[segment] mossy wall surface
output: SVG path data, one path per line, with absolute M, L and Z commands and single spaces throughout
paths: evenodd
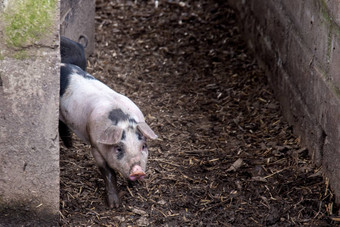
M 55 18 L 58 2 L 57 0 L 12 0 L 2 7 L 0 7 L 2 11 L 0 15 L 0 27 L 3 32 L 0 38 L 2 41 L 2 50 L 0 53 L 0 58 L 5 55 L 19 59 L 24 59 L 32 55 L 25 49 L 35 45 L 41 45 L 44 43 L 43 39 L 48 37 L 53 31 L 53 25 L 55 22 Z M 6 49 L 10 49 L 10 51 L 5 51 Z
M 16 47 L 21 47 L 34 44 L 36 42 L 41 38 L 48 33 L 52 32 L 50 28 L 53 22 L 55 13 L 57 2 L 57 0 L 19 0 L 14 2 L 5 8 L 3 15 L 5 40 L 7 44 Z

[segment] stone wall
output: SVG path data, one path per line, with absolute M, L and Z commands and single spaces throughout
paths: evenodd
M 59 154 L 58 125 L 59 101 L 59 0 L 50 1 L 51 5 L 39 5 L 40 9 L 36 9 L 24 4 L 29 3 L 37 4 L 37 0 L 25 0 L 20 6 L 16 0 L 0 1 L 0 113 L 0 226 L 56 226 L 59 213 Z M 44 23 L 36 25 L 26 20 L 32 15 L 38 15 L 35 20 L 41 19 Z M 33 32 L 32 37 L 26 30 L 29 25 Z M 41 13 L 34 10 L 48 10 L 48 14 Z M 12 23 L 15 16 L 18 23 L 14 27 Z M 47 18 L 39 18 L 39 15 L 49 15 Z M 14 33 L 9 32 L 13 29 Z
M 238 10 L 244 34 L 249 45 L 254 51 L 260 63 L 266 71 L 270 82 L 281 104 L 285 118 L 294 126 L 296 133 L 301 136 L 302 141 L 307 147 L 316 165 L 322 166 L 323 172 L 330 180 L 331 186 L 335 193 L 338 203 L 340 198 L 340 111 L 340 2 L 323 0 L 300 0 L 296 1 L 280 0 L 230 0 L 231 4 Z

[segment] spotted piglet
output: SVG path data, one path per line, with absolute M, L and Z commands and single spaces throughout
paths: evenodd
M 84 39 L 85 41 L 85 45 L 83 45 L 68 38 L 63 36 L 60 37 L 60 50 L 61 62 L 64 63 L 73 64 L 79 66 L 82 70 L 86 71 L 87 65 L 87 63 L 85 55 L 85 49 L 87 45 L 88 41 L 88 39 L 85 35 L 81 35 L 79 39 Z
M 74 133 L 84 141 L 90 144 L 92 148 L 92 153 L 95 160 L 105 181 L 108 205 L 111 208 L 119 206 L 120 202 L 117 192 L 116 171 L 120 172 L 123 176 L 132 181 L 138 180 L 142 180 L 146 174 L 145 172 L 148 154 L 146 139 L 155 139 L 158 137 L 145 121 L 143 114 L 137 106 L 128 98 L 116 92 L 89 74 L 85 72 L 77 66 L 70 64 L 61 64 L 60 82 L 61 86 L 60 91 L 60 120 L 66 124 Z

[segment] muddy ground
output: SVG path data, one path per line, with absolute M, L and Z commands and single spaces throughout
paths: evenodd
M 146 120 L 159 136 L 158 140 L 149 142 L 149 160 L 146 181 L 130 185 L 124 178 L 118 178 L 122 204 L 118 209 L 109 209 L 106 204 L 104 183 L 91 156 L 89 146 L 77 140 L 72 149 L 61 148 L 61 206 L 60 224 L 64 226 L 299 226 L 324 226 L 337 225 L 332 215 L 337 214 L 333 196 L 319 169 L 312 166 L 307 150 L 300 143 L 300 139 L 293 134 L 292 129 L 283 118 L 278 104 L 263 72 L 258 66 L 252 54 L 247 48 L 240 35 L 236 20 L 237 15 L 228 5 L 227 1 L 199 0 L 159 0 L 157 8 L 155 1 L 97 0 L 96 33 L 96 51 L 89 59 L 88 71 L 117 91 L 130 97 L 141 109 L 146 116 Z

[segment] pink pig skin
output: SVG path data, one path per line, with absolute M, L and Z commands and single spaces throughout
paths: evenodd
M 118 207 L 120 203 L 117 187 L 116 176 L 116 171 L 120 172 L 124 177 L 132 181 L 137 180 L 142 180 L 146 174 L 145 172 L 148 154 L 146 143 L 146 139 L 156 139 L 157 135 L 153 131 L 145 122 L 144 116 L 138 107 L 128 98 L 116 92 L 78 67 L 70 64 L 61 64 L 61 82 L 60 105 L 60 120 L 66 125 L 81 139 L 92 146 L 91 151 L 96 162 L 104 179 L 106 187 L 108 204 L 110 208 Z

